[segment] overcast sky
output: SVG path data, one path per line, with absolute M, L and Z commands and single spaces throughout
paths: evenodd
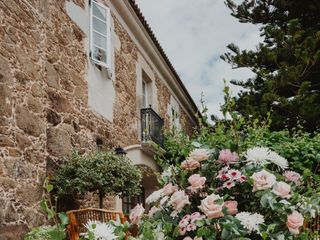
M 232 70 L 230 65 L 219 59 L 219 56 L 227 51 L 226 47 L 229 43 L 233 42 L 242 48 L 251 49 L 255 48 L 259 40 L 259 32 L 257 26 L 249 24 L 242 24 L 230 15 L 230 11 L 224 4 L 224 0 L 136 0 L 143 13 L 169 58 L 197 105 L 199 106 L 201 94 L 203 92 L 209 112 L 221 116 L 219 112 L 220 105 L 223 101 L 223 79 L 229 80 L 234 79 L 245 79 L 253 74 L 247 69 Z M 232 87 L 233 95 L 240 89 Z

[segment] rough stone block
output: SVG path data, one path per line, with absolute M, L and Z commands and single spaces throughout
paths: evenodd
M 51 109 L 47 109 L 46 114 L 47 121 L 55 126 L 59 124 L 61 121 L 61 116 L 53 110 Z
M 19 224 L 21 225 L 6 225 L 2 226 L 0 225 L 1 240 L 23 240 L 24 235 L 29 231 L 28 227 L 24 224 Z
M 22 106 L 18 106 L 16 110 L 16 117 L 17 125 L 20 129 L 24 130 L 27 134 L 30 134 L 34 136 L 38 136 L 43 133 L 45 132 L 45 127 L 44 123 L 41 118 L 34 114 L 29 111 L 23 107 Z
M 57 157 L 64 157 L 70 155 L 72 151 L 71 137 L 70 128 L 72 129 L 72 127 L 68 128 L 66 126 L 63 126 L 59 127 L 53 127 L 48 129 L 47 132 L 47 148 L 48 152 Z

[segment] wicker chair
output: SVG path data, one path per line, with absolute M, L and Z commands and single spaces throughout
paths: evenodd
M 70 240 L 79 240 L 80 233 L 81 234 L 86 232 L 86 228 L 83 226 L 90 220 L 95 220 L 103 222 L 108 222 L 109 220 L 113 220 L 118 221 L 122 223 L 124 223 L 126 219 L 125 218 L 122 212 L 103 210 L 104 209 L 89 208 L 85 208 L 87 209 L 82 209 L 69 211 L 68 210 L 67 215 L 69 219 L 68 231 L 69 237 Z

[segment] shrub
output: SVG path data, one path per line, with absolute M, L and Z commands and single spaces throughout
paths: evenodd
M 126 157 L 117 155 L 112 152 L 96 152 L 98 153 L 93 153 L 86 156 L 75 153 L 60 166 L 55 177 L 55 186 L 58 196 L 69 196 L 74 197 L 77 195 L 83 195 L 89 192 L 98 192 L 99 196 L 100 208 L 103 208 L 103 198 L 107 195 L 131 196 L 139 193 L 140 189 L 141 174 L 138 168 L 132 165 L 131 161 Z

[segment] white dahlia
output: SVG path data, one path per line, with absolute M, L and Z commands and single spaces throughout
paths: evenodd
M 249 230 L 250 234 L 253 231 L 259 233 L 259 225 L 264 223 L 264 217 L 261 215 L 257 213 L 251 214 L 253 213 L 245 212 L 240 212 L 234 217 L 237 218 L 241 223 L 241 225 L 248 230 Z
M 117 237 L 114 233 L 115 228 L 109 224 L 98 221 L 92 220 L 94 221 L 90 220 L 85 225 L 85 227 L 88 231 L 89 232 L 93 233 L 94 237 L 94 240 L 113 240 L 117 239 Z M 88 234 L 85 236 L 88 237 Z
M 262 166 L 268 164 L 269 155 L 270 153 L 270 149 L 265 147 L 254 147 L 249 149 L 248 149 L 244 155 L 248 164 L 252 164 Z
M 283 170 L 288 168 L 288 161 L 283 157 L 282 157 L 278 154 L 276 152 L 270 151 L 268 158 L 269 161 L 274 164 L 278 166 Z

